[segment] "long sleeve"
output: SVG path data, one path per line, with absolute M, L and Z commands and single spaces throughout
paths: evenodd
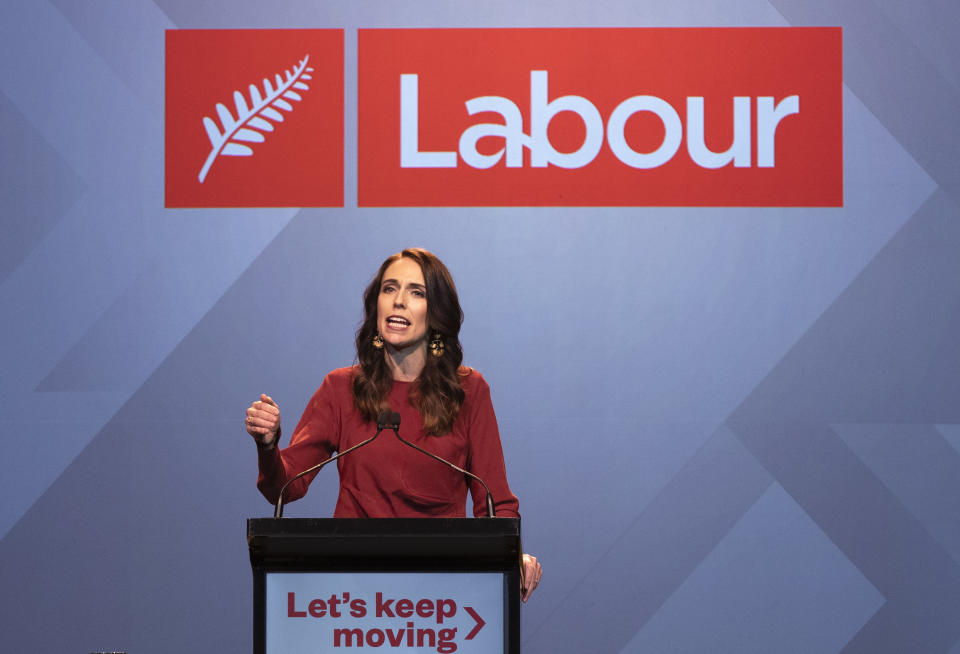
M 281 489 L 288 480 L 308 468 L 328 458 L 338 449 L 341 420 L 339 399 L 343 392 L 341 387 L 348 378 L 338 370 L 328 375 L 310 400 L 293 432 L 290 445 L 282 450 L 276 447 L 269 450 L 258 449 L 259 474 L 257 487 L 270 503 L 276 503 Z M 310 483 L 317 472 L 305 476 L 289 486 L 285 494 L 285 503 L 305 496 Z
M 402 443 L 387 430 L 376 441 L 337 460 L 340 485 L 334 517 L 464 517 L 468 489 L 473 499 L 473 513 L 478 516 L 486 515 L 486 495 L 481 485 Z M 401 431 L 405 439 L 481 477 L 490 488 L 497 516 L 518 517 L 518 502 L 508 486 L 500 437 L 488 387 L 480 373 L 470 369 L 461 377 L 466 398 L 451 432 L 441 436 L 427 436 L 423 430 L 422 418 L 410 400 L 414 382 L 395 382 L 387 400 L 392 409 L 402 414 Z M 363 419 L 353 404 L 351 386 L 355 369 L 343 368 L 330 373 L 310 401 L 294 431 L 290 445 L 284 449 L 260 450 L 258 488 L 271 503 L 275 503 L 281 488 L 288 479 L 331 456 L 336 451 L 343 451 L 373 435 L 376 426 Z M 291 484 L 285 494 L 285 502 L 291 502 L 303 496 L 316 472 Z
M 469 405 L 464 407 L 468 414 L 469 433 L 466 469 L 481 478 L 487 483 L 494 501 L 495 516 L 500 517 L 519 517 L 517 497 L 513 494 L 508 485 L 501 440 L 488 384 L 477 371 L 472 371 L 468 381 L 470 386 Z M 483 485 L 470 479 L 470 490 L 473 501 L 473 514 L 478 517 L 487 515 L 486 496 Z

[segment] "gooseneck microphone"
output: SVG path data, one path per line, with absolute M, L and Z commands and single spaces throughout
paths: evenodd
M 383 430 L 388 428 L 396 430 L 399 426 L 399 414 L 392 413 L 388 410 L 382 410 L 377 417 L 377 426 L 376 433 L 371 437 L 301 472 L 286 482 L 281 489 L 279 494 L 274 513 L 274 518 L 283 518 L 283 500 L 284 494 L 288 486 L 295 481 L 312 472 L 317 471 L 329 463 L 366 445 L 373 441 Z M 395 425 L 393 419 L 394 415 L 396 419 Z
M 397 438 L 403 443 L 428 456 L 481 483 L 486 492 L 487 517 L 495 517 L 493 498 L 491 493 L 486 483 L 478 476 L 404 439 L 399 433 L 399 429 L 401 418 L 399 413 L 394 412 L 390 417 L 388 428 L 392 430 Z

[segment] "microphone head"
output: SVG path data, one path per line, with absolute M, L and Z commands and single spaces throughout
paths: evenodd
M 389 409 L 384 409 L 379 412 L 377 418 L 377 429 L 383 429 L 391 427 L 391 413 Z
M 392 412 L 390 419 L 390 428 L 394 429 L 399 428 L 401 420 L 401 415 L 397 412 Z

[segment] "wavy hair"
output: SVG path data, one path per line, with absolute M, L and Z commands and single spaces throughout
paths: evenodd
M 363 294 L 364 319 L 356 335 L 356 346 L 359 369 L 353 379 L 352 391 L 354 404 L 366 421 L 375 421 L 379 411 L 387 408 L 386 399 L 394 381 L 385 361 L 385 350 L 373 347 L 373 339 L 377 332 L 378 302 L 383 275 L 388 267 L 401 258 L 409 258 L 418 264 L 423 274 L 427 301 L 428 338 L 438 331 L 444 344 L 444 353 L 440 358 L 427 353 L 425 365 L 411 399 L 423 419 L 425 433 L 433 435 L 441 435 L 449 432 L 462 406 L 465 394 L 460 383 L 460 367 L 463 357 L 459 336 L 463 315 L 454 283 L 449 271 L 439 258 L 423 248 L 410 248 L 393 255 L 385 260 Z

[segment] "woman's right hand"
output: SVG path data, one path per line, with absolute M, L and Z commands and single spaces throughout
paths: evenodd
M 245 426 L 247 431 L 257 442 L 261 447 L 273 448 L 279 439 L 281 426 L 279 407 L 269 396 L 261 393 L 260 400 L 253 402 L 246 412 Z

